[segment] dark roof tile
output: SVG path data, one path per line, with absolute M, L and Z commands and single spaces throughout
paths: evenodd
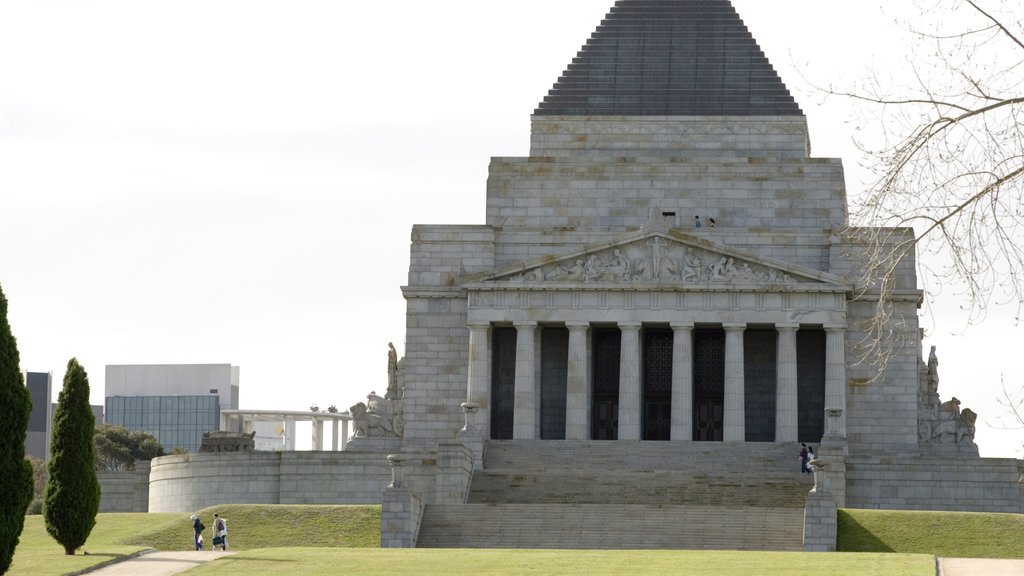
M 539 115 L 733 115 L 752 116 L 775 115 L 802 115 L 802 112 L 728 0 L 618 0 L 534 112 Z

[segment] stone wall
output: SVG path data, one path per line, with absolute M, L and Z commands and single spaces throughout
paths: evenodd
M 149 491 L 149 512 L 189 512 L 210 506 L 235 503 L 270 504 L 380 504 L 384 487 L 390 482 L 391 474 L 385 455 L 375 453 L 343 452 L 254 452 L 256 453 L 192 454 L 166 456 L 153 460 Z
M 719 116 L 580 116 L 536 115 L 531 117 L 531 156 L 583 157 L 614 152 L 621 156 L 639 156 L 655 154 L 678 157 L 807 157 L 810 147 L 805 116 L 759 116 L 755 117 Z
M 909 457 L 895 457 L 851 455 L 847 460 L 847 507 L 854 508 L 1024 513 L 1024 485 L 1019 482 L 1024 470 L 1024 460 L 978 458 L 972 455 L 960 455 Z
M 97 478 L 100 484 L 101 496 L 99 512 L 148 512 L 149 500 L 149 480 L 151 463 L 147 461 L 136 462 L 134 471 L 119 471 L 115 472 L 103 471 L 97 472 Z
M 488 185 L 487 223 L 497 227 L 527 226 L 540 228 L 589 227 L 602 226 L 609 230 L 624 231 L 639 228 L 647 221 L 650 208 L 677 213 L 673 227 L 691 228 L 697 214 L 708 224 L 708 218 L 715 218 L 718 227 L 743 228 L 824 230 L 845 227 L 845 188 L 841 163 L 832 159 L 740 160 L 711 160 L 683 158 L 670 161 L 642 158 L 610 159 L 606 162 L 544 162 L 534 158 L 493 158 L 491 164 Z

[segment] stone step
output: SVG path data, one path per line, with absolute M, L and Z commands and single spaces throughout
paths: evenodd
M 629 504 L 665 504 L 672 505 L 695 504 L 802 508 L 807 494 L 813 484 L 812 476 L 796 472 L 759 475 L 712 475 L 681 471 L 605 471 L 595 475 L 592 470 L 571 470 L 523 471 L 486 470 L 474 472 L 468 500 L 476 503 L 493 502 L 516 503 L 606 503 Z
M 569 504 L 490 504 L 431 505 L 425 507 L 417 547 L 616 549 L 727 549 L 750 550 L 802 550 L 802 509 L 738 508 L 706 506 L 680 506 Z
M 661 442 L 645 441 L 580 441 L 558 440 L 491 440 L 487 442 L 484 459 L 484 469 L 533 470 L 664 470 L 683 470 L 698 471 L 709 474 L 735 474 L 758 475 L 774 472 L 799 474 L 798 462 L 799 444 L 790 443 Z

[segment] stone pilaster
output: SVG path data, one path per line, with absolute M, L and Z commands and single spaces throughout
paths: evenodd
M 619 324 L 621 337 L 618 421 L 618 440 L 639 440 L 641 436 L 641 408 L 642 390 L 640 380 L 640 336 L 641 322 L 624 322 Z
M 742 323 L 724 323 L 723 327 L 726 333 L 725 346 L 725 364 L 723 440 L 729 442 L 745 442 L 744 368 L 744 359 L 743 336 L 746 325 Z
M 673 335 L 671 415 L 671 423 L 670 440 L 675 441 L 691 441 L 693 436 L 692 416 L 693 408 L 693 398 L 692 323 L 672 323 Z
M 490 438 L 490 401 L 491 387 L 490 378 L 491 372 L 488 345 L 489 324 L 472 324 L 468 325 L 469 333 L 468 372 L 467 383 L 467 401 L 476 405 L 479 409 L 476 415 L 476 422 L 481 435 L 485 438 Z
M 776 431 L 775 442 L 798 442 L 798 396 L 797 373 L 797 352 L 796 335 L 799 325 L 795 324 L 776 324 L 778 338 L 777 351 L 777 361 Z
M 845 440 L 847 434 L 846 427 L 846 382 L 845 367 L 846 363 L 845 344 L 845 326 L 825 326 L 826 338 L 826 344 L 825 405 L 825 429 L 823 442 L 833 442 L 839 440 Z
M 587 330 L 590 324 L 566 322 L 569 333 L 568 359 L 567 368 L 566 429 L 566 440 L 585 440 L 589 439 L 590 418 L 589 417 L 591 400 L 587 374 Z
M 517 330 L 514 394 L 513 439 L 535 439 L 537 435 L 536 424 L 537 392 L 535 384 L 535 339 L 537 326 L 537 322 L 516 322 L 515 326 Z

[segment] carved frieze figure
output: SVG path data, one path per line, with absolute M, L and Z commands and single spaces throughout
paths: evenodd
M 567 279 L 571 281 L 579 281 L 584 280 L 585 270 L 582 259 L 576 259 L 572 265 L 568 267 L 562 267 Z
M 701 280 L 702 264 L 700 257 L 695 254 L 691 248 L 687 248 L 686 255 L 683 266 L 681 279 L 685 282 L 692 281 L 697 281 Z
M 631 278 L 630 273 L 630 266 L 629 262 L 621 253 L 619 249 L 614 249 L 611 261 L 605 267 L 605 275 L 609 281 L 614 281 L 627 280 Z
M 599 278 L 601 274 L 597 268 L 595 256 L 591 253 L 587 258 L 584 264 L 584 281 L 588 282 Z

